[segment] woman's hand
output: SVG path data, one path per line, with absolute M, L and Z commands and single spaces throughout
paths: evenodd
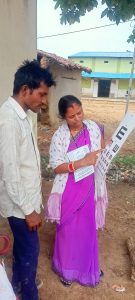
M 102 150 L 98 150 L 87 154 L 86 155 L 83 159 L 83 163 L 84 165 L 83 166 L 95 165 L 99 155 L 100 154 Z
M 92 165 L 95 165 L 99 155 L 101 153 L 102 149 L 86 154 L 85 157 L 79 160 L 77 160 L 73 162 L 74 170 L 76 170 L 80 168 Z M 69 169 L 68 165 L 69 165 L 68 163 L 64 163 L 58 166 L 58 167 L 54 169 L 54 171 L 56 174 L 69 173 Z

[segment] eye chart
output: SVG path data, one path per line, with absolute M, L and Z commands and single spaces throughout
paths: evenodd
M 111 162 L 118 152 L 128 137 L 129 135 L 135 127 L 135 113 L 131 112 L 127 112 L 124 118 L 113 135 L 111 141 L 112 139 L 112 143 L 106 146 L 102 153 L 97 161 L 97 163 L 95 169 L 96 172 L 100 173 L 100 175 L 105 176 Z

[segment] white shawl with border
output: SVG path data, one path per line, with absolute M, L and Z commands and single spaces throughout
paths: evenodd
M 50 147 L 50 164 L 53 169 L 62 164 L 69 161 L 66 154 L 70 143 L 70 132 L 68 126 L 65 121 L 56 131 L 53 136 Z M 66 185 L 68 177 L 68 173 L 61 174 L 57 174 L 54 180 L 53 186 L 48 200 L 46 209 L 45 214 L 46 219 L 52 221 L 50 222 L 55 222 L 60 223 L 61 211 L 61 201 L 62 195 Z M 105 223 L 105 213 L 108 201 L 107 197 L 107 193 L 105 179 L 100 177 L 95 168 L 95 191 L 96 211 L 95 209 L 96 225 L 97 229 L 99 228 L 103 228 Z M 88 120 L 84 120 L 83 122 L 86 126 L 89 132 L 91 144 L 91 152 L 101 149 L 101 132 L 98 126 L 95 122 Z

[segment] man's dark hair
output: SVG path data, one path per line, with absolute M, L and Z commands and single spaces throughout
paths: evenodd
M 21 66 L 20 66 L 16 72 L 14 77 L 13 94 L 14 95 L 18 94 L 22 86 L 27 85 L 29 89 L 35 89 L 39 88 L 41 82 L 42 82 L 49 87 L 56 84 L 51 73 L 46 69 L 41 68 L 41 67 L 38 61 L 36 60 L 31 61 L 27 60 L 25 60 Z
M 65 116 L 68 108 L 73 106 L 73 104 L 76 104 L 80 106 L 82 105 L 81 101 L 76 97 L 72 95 L 66 95 L 61 98 L 60 99 L 58 105 L 59 114 L 63 119 Z

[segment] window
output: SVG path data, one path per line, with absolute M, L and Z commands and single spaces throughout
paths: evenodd
M 105 59 L 104 63 L 108 63 L 107 59 L 106 61 Z
M 80 63 L 84 63 L 84 61 L 82 60 L 80 60 Z

